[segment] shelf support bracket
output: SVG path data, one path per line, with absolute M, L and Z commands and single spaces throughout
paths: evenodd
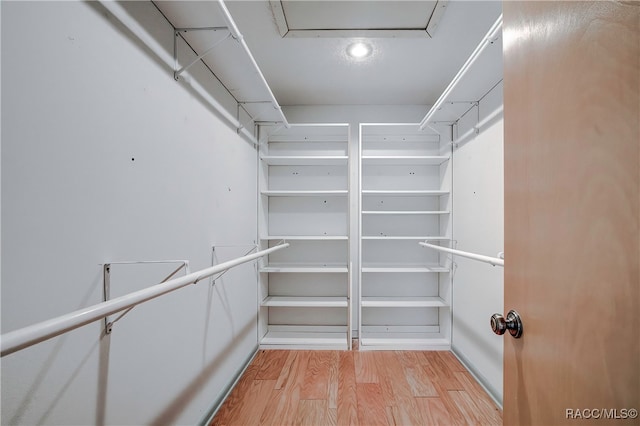
M 185 260 L 171 260 L 167 261 L 136 261 L 114 262 L 103 264 L 103 301 L 105 302 L 110 300 L 110 280 L 111 266 L 114 264 L 138 264 L 161 263 L 181 263 L 176 269 L 163 279 L 160 283 L 166 282 L 173 278 L 180 270 L 185 269 L 185 275 L 190 274 L 189 261 Z M 133 306 L 124 311 L 116 318 L 112 320 L 110 316 L 106 316 L 104 319 L 104 332 L 106 336 L 112 332 L 113 324 L 121 319 L 135 307 Z
M 229 271 L 225 270 L 214 277 L 210 277 L 210 284 L 215 286 L 215 282 Z M 216 245 L 212 246 L 212 266 L 216 265 Z M 258 250 L 258 246 L 257 243 L 254 247 L 253 245 L 252 248 L 244 254 L 242 255 L 245 256 L 249 254 L 255 250 L 256 251 Z M 244 247 L 242 246 L 218 246 L 221 247 Z
M 179 80 L 180 75 L 196 63 L 212 52 L 217 46 L 226 40 L 231 37 L 231 33 L 227 27 L 208 27 L 204 28 L 176 28 L 174 32 L 174 61 L 175 65 L 174 70 L 174 79 Z M 199 55 L 190 63 L 178 69 L 178 45 L 177 41 L 178 37 L 182 37 L 182 34 L 190 31 L 225 31 L 226 33 L 222 39 L 218 40 L 209 48 Z
M 278 110 L 271 101 L 241 101 L 237 103 L 237 118 L 239 125 L 236 132 L 240 132 L 244 128 L 245 128 L 247 124 L 252 121 L 255 123 L 262 114 L 263 114 L 270 109 L 267 108 L 260 109 L 257 114 L 253 116 L 249 113 L 245 107 L 245 105 L 252 104 L 261 104 L 271 106 L 273 109 Z M 250 118 L 248 122 L 242 122 L 240 119 L 240 107 L 244 110 Z

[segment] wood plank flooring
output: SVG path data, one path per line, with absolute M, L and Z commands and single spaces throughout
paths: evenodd
M 502 413 L 471 375 L 449 351 L 316 351 L 260 350 L 210 424 L 215 426 L 236 425 L 248 426 L 255 425 L 362 425 L 502 425 Z

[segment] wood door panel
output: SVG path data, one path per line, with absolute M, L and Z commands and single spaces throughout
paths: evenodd
M 640 408 L 640 236 L 640 2 L 504 2 L 505 231 L 505 311 L 516 308 L 524 322 L 524 336 L 518 340 L 505 336 L 505 361 L 504 424 L 576 424 L 576 420 L 568 419 L 566 409 Z M 616 424 L 627 424 L 618 420 L 610 420 Z

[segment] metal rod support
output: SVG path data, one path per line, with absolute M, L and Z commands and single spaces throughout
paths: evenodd
M 191 27 L 175 28 L 175 31 L 180 32 L 202 31 L 214 31 L 225 30 L 229 31 L 229 28 L 225 26 L 214 26 L 212 27 Z
M 270 101 L 238 101 L 238 103 L 242 105 L 251 104 L 272 104 L 272 102 Z
M 109 315 L 119 312 L 197 282 L 238 265 L 248 262 L 290 246 L 286 243 L 256 253 L 234 259 L 215 266 L 203 269 L 185 276 L 168 281 L 164 283 L 153 285 L 147 288 L 75 311 L 55 318 L 3 334 L 0 338 L 0 356 L 5 356 L 20 350 L 104 318 Z
M 230 270 L 228 269 L 226 270 L 221 272 L 216 276 L 211 278 L 211 283 L 215 285 L 215 281 L 222 277 L 224 275 Z M 243 255 L 245 256 L 247 255 L 258 248 L 257 246 L 254 246 L 247 252 Z M 212 263 L 215 259 L 215 247 L 214 245 L 212 252 Z
M 419 242 L 420 245 L 429 248 L 435 249 L 435 250 L 452 254 L 457 255 L 475 260 L 483 262 L 488 263 L 494 266 L 500 266 L 504 267 L 504 261 L 505 260 L 477 254 L 463 251 L 435 245 L 424 242 Z
M 177 80 L 181 74 L 192 66 L 214 50 L 217 46 L 232 36 L 228 32 L 227 36 L 215 42 L 211 47 L 201 54 L 197 56 L 194 60 L 187 65 L 176 71 L 174 71 L 174 78 Z
M 108 301 L 110 298 L 109 291 L 110 293 L 110 275 L 111 263 L 104 263 L 104 302 Z M 110 316 L 106 316 L 104 320 L 105 324 L 105 334 L 111 334 L 113 327 L 113 325 L 131 311 L 136 306 L 132 306 L 123 312 L 115 319 L 111 320 Z M 169 280 L 182 269 L 185 269 L 187 275 L 189 272 L 189 265 L 188 261 L 178 261 L 183 263 L 161 281 L 159 283 L 163 283 Z M 134 261 L 132 262 L 115 262 L 122 264 L 138 264 L 161 263 L 165 263 L 165 261 Z M 170 263 L 174 261 L 166 261 Z
M 490 122 L 498 116 L 503 113 L 503 105 L 502 105 L 490 114 L 471 128 L 461 136 L 460 136 L 452 143 L 457 144 L 464 140 L 468 137 L 473 133 L 478 133 L 480 129 Z

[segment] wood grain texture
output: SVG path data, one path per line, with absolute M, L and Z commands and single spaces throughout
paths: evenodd
M 299 404 L 295 424 L 298 425 L 308 426 L 327 425 L 336 425 L 335 411 L 329 409 L 327 400 L 321 400 L 318 399 L 314 400 L 301 400 Z
M 452 425 L 466 425 L 467 423 L 463 414 L 456 402 L 452 397 L 449 390 L 436 378 L 433 381 L 434 386 L 438 394 L 438 397 L 448 413 Z M 425 371 L 430 372 L 427 374 L 433 374 L 431 366 L 425 366 Z M 488 418 L 484 424 L 502 424 L 502 422 L 496 423 L 492 423 Z
M 339 425 L 358 425 L 358 419 L 355 370 L 353 352 L 346 352 L 339 352 L 338 394 L 338 401 L 337 420 Z
M 477 410 L 482 414 L 483 418 L 493 420 L 491 421 L 497 423 L 501 421 L 501 413 L 494 403 L 478 383 L 468 371 L 455 371 L 454 374 L 463 388 L 470 396 Z
M 356 383 L 356 392 L 358 404 L 358 418 L 359 424 L 366 425 L 386 425 L 387 423 L 385 409 L 385 403 L 379 383 Z
M 256 375 L 256 380 L 276 380 L 278 379 L 288 355 L 288 351 L 281 350 L 277 350 L 272 352 L 269 358 L 269 362 L 263 362 L 260 369 Z
M 576 424 L 566 416 L 566 409 L 638 407 L 640 399 L 640 315 L 640 119 L 640 2 L 622 2 L 504 2 L 504 59 L 505 251 L 508 257 L 505 267 L 505 311 L 516 309 L 523 319 L 524 333 L 521 339 L 506 337 L 504 349 L 504 424 Z M 633 424 L 638 419 L 611 419 L 611 424 Z
M 454 372 L 463 372 L 467 371 L 466 369 L 458 359 L 451 352 L 447 351 L 437 351 L 436 354 L 446 365 L 448 370 Z
M 270 398 L 277 401 L 277 407 L 267 407 L 261 420 L 264 424 L 285 425 L 290 425 L 294 424 L 297 417 L 298 404 L 300 400 L 300 396 L 304 383 L 305 374 L 310 355 L 310 351 L 292 351 L 291 353 L 295 355 L 291 363 L 288 367 L 288 376 L 286 380 L 286 384 L 283 389 L 279 390 L 274 389 Z M 278 395 L 273 395 L 275 391 Z
M 274 425 L 287 424 L 281 419 L 281 414 L 284 410 L 283 405 L 288 403 L 285 392 L 281 389 L 272 389 L 269 395 L 267 403 L 261 416 L 259 422 L 260 425 Z M 222 418 L 224 417 L 217 414 L 216 419 L 219 417 Z
M 337 409 L 338 407 L 339 376 L 339 367 L 340 357 L 338 351 L 331 351 L 329 355 L 329 372 L 328 407 L 331 409 Z
M 329 381 L 332 351 L 313 351 L 310 355 L 305 374 L 302 391 L 300 397 L 301 399 L 306 400 L 320 399 L 327 400 L 329 395 Z
M 397 403 L 393 389 L 393 377 L 388 374 L 386 367 L 385 360 L 393 356 L 387 352 L 383 352 L 381 353 L 377 353 L 374 358 L 376 363 L 376 365 L 380 372 L 379 381 L 383 394 L 383 396 L 388 405 L 394 405 Z
M 454 423 L 446 407 L 440 398 L 418 398 L 417 401 L 419 409 L 425 425 L 430 426 L 452 425 Z M 495 424 L 501 424 L 500 422 Z
M 354 357 L 356 372 L 356 377 L 357 383 L 379 383 L 378 373 L 376 363 L 375 365 L 374 353 L 369 351 L 363 352 L 354 352 Z
M 409 351 L 402 352 L 396 352 L 404 371 L 405 378 L 411 389 L 412 396 L 417 397 L 434 397 L 438 395 L 428 375 L 424 371 L 420 362 L 423 360 L 417 356 L 417 352 Z
M 450 370 L 446 362 L 435 352 L 425 354 L 429 361 L 428 364 L 423 367 L 428 376 L 433 378 L 433 380 L 438 381 L 444 389 L 451 390 L 463 390 L 462 386 L 454 375 L 454 371 Z
M 385 367 L 379 373 L 385 375 L 386 381 L 391 387 L 394 402 L 392 412 L 396 424 L 411 425 L 418 425 L 422 422 L 416 402 L 412 393 L 410 384 L 407 382 L 405 373 L 399 356 L 399 352 L 369 352 L 383 360 L 380 364 Z
M 363 425 L 462 425 L 469 424 L 502 425 L 500 411 L 468 372 L 464 371 L 445 354 L 417 351 L 387 351 L 360 353 L 351 351 L 279 351 L 260 351 L 239 381 L 212 421 L 211 425 Z M 454 378 L 463 389 L 449 391 L 442 383 Z M 360 368 L 356 367 L 355 357 L 361 360 Z M 430 364 L 433 356 L 441 361 Z M 379 383 L 369 383 L 375 377 Z M 426 393 L 434 396 L 418 396 Z
M 268 401 L 269 401 L 269 396 L 275 384 L 275 380 L 254 380 L 241 404 L 236 422 L 230 422 L 229 424 L 243 425 L 258 424 Z
M 298 358 L 298 353 L 295 351 L 288 351 L 287 357 L 278 377 L 276 384 L 276 389 L 281 389 L 286 386 L 288 381 L 291 376 L 291 370 L 295 360 Z

